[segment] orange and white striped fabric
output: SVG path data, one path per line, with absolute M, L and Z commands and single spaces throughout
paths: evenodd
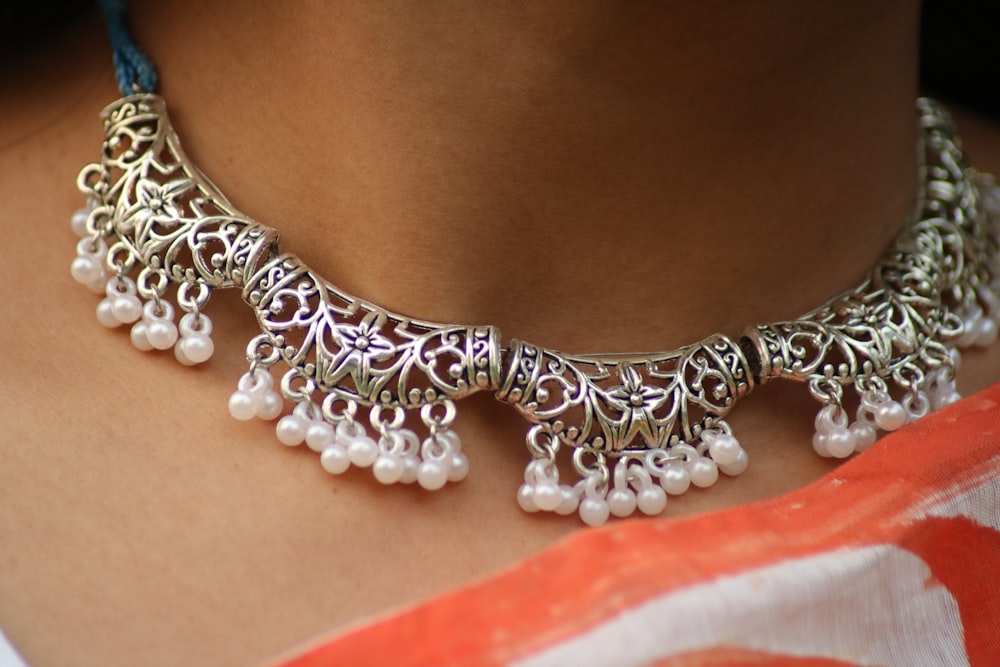
M 1000 665 L 1000 388 L 999 384 L 883 439 L 873 448 L 806 488 L 773 500 L 685 519 L 635 520 L 580 532 L 497 576 L 317 644 L 280 667 L 312 667 L 332 665 L 509 665 L 517 667 L 671 665 Z

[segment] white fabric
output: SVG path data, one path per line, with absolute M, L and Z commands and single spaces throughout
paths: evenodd
M 616 664 L 621 667 L 645 665 L 670 655 L 715 647 L 728 646 L 776 653 L 780 655 L 827 657 L 868 665 L 968 667 L 957 601 L 943 585 L 935 584 L 928 565 L 916 555 L 893 545 L 881 544 L 861 548 L 843 549 L 770 565 L 678 590 L 652 599 L 573 638 L 515 663 L 516 667 L 548 667 Z
M 27 665 L 19 655 L 4 634 L 0 630 L 0 667 L 27 667 Z

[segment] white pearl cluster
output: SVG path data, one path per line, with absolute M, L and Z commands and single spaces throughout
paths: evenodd
M 72 224 L 73 231 L 82 237 L 77 246 L 77 255 L 71 264 L 71 273 L 75 280 L 97 293 L 104 293 L 105 297 L 97 306 L 96 315 L 99 322 L 110 329 L 131 323 L 130 338 L 136 348 L 143 351 L 174 349 L 175 356 L 180 363 L 188 366 L 206 362 L 214 352 L 214 344 L 211 338 L 212 324 L 209 318 L 201 313 L 187 312 L 175 326 L 173 305 L 163 299 L 157 298 L 143 303 L 139 296 L 136 282 L 127 275 L 113 275 L 110 279 L 107 264 L 108 247 L 102 237 L 91 235 L 87 228 L 87 219 L 94 206 L 92 202 L 73 215 Z
M 469 474 L 469 463 L 467 457 L 461 450 L 461 441 L 457 434 L 445 427 L 438 427 L 422 441 L 413 430 L 402 428 L 383 428 L 378 441 L 369 436 L 364 426 L 350 418 L 343 418 L 334 425 L 325 420 L 316 404 L 304 400 L 296 405 L 292 414 L 281 418 L 276 425 L 276 436 L 281 443 L 290 446 L 305 444 L 311 449 L 320 453 L 320 465 L 331 474 L 344 474 L 352 465 L 361 468 L 371 467 L 375 478 L 382 484 L 402 483 L 407 484 L 416 483 L 428 490 L 439 490 L 448 482 L 460 482 Z M 229 410 L 233 410 L 231 397 Z
M 107 246 L 103 239 L 92 235 L 86 226 L 90 213 L 96 206 L 96 201 L 90 200 L 87 205 L 74 213 L 71 222 L 72 231 L 81 239 L 77 245 L 75 257 L 71 265 L 71 273 L 74 279 L 95 293 L 100 294 L 105 292 L 107 277 L 107 271 L 105 267 L 105 260 L 108 250 Z
M 713 429 L 708 429 L 701 434 L 703 446 L 698 447 L 700 453 L 704 454 L 703 448 L 706 447 L 711 458 L 720 470 L 730 476 L 735 476 L 743 473 L 749 467 L 749 457 L 736 438 L 729 433 Z
M 975 306 L 962 315 L 963 327 L 963 333 L 954 343 L 960 347 L 987 347 L 993 344 L 998 339 L 998 327 L 994 316 L 1000 314 L 996 297 L 991 289 L 980 290 L 979 296 L 987 302 L 991 315 L 987 315 L 981 307 Z
M 107 281 L 105 290 L 106 296 L 98 305 L 96 313 L 98 321 L 105 327 L 113 328 L 126 324 L 131 324 L 139 320 L 143 313 L 143 305 L 137 294 L 136 282 L 127 276 L 114 276 Z
M 961 395 L 956 389 L 954 373 L 945 368 L 938 368 L 927 375 L 925 382 L 925 390 L 930 399 L 931 410 L 937 410 L 961 399 Z M 951 355 L 953 366 L 952 371 L 957 370 L 961 357 L 957 349 L 951 349 Z
M 822 457 L 846 458 L 856 452 L 862 451 L 873 445 L 877 438 L 876 426 L 859 416 L 859 420 L 849 425 L 846 413 L 839 404 L 829 404 L 820 409 L 815 419 L 815 433 L 812 442 L 814 450 Z M 901 404 L 891 400 L 879 406 L 882 422 L 893 430 L 903 425 L 906 417 Z M 866 411 L 866 416 L 872 412 Z
M 132 326 L 130 334 L 131 341 L 136 348 L 142 351 L 156 350 L 167 350 L 174 346 L 178 338 L 178 330 L 173 321 L 174 311 L 172 305 L 165 301 L 156 302 L 148 301 L 143 306 L 141 319 Z
M 814 450 L 822 457 L 844 458 L 867 449 L 877 441 L 877 430 L 891 432 L 927 414 L 931 408 L 931 402 L 926 392 L 919 390 L 908 395 L 902 403 L 892 399 L 885 391 L 871 390 L 862 394 L 855 422 L 848 424 L 847 414 L 839 404 L 829 404 L 820 409 L 815 420 L 816 432 L 813 439 Z
M 527 512 L 549 511 L 564 515 L 568 515 L 578 510 L 579 502 L 579 494 L 578 489 L 572 486 L 559 483 L 558 471 L 552 463 L 543 459 L 535 459 L 525 468 L 525 482 L 520 487 L 517 493 L 517 501 L 521 508 Z
M 71 274 L 76 281 L 85 286 L 93 292 L 99 294 L 105 291 L 107 279 L 107 273 L 105 267 L 105 260 L 108 249 L 106 244 L 102 239 L 82 238 L 77 245 L 77 253 L 71 265 Z
M 876 442 L 879 430 L 889 432 L 894 431 L 936 410 L 955 402 L 962 397 L 957 391 L 953 375 L 961 360 L 961 356 L 957 349 L 951 348 L 950 353 L 952 364 L 950 368 L 942 366 L 929 372 L 917 389 L 912 390 L 900 401 L 893 400 L 887 392 L 879 389 L 870 389 L 862 394 L 855 421 L 849 424 L 846 413 L 842 406 L 836 403 L 829 404 L 820 409 L 815 420 L 815 432 L 812 443 L 815 451 L 822 457 L 845 458 L 865 450 Z
M 180 336 L 174 347 L 175 358 L 182 364 L 188 366 L 199 364 L 208 360 L 214 354 L 214 344 L 210 335 L 212 331 L 212 322 L 207 316 L 201 313 L 186 313 L 180 320 L 178 326 Z
M 176 359 L 184 365 L 194 365 L 207 361 L 214 352 L 214 344 L 211 338 L 212 323 L 209 317 L 201 313 L 187 313 L 181 317 L 178 326 L 173 323 L 174 308 L 166 300 L 160 299 L 143 304 L 137 294 L 135 282 L 127 276 L 114 276 L 106 282 L 106 298 L 99 303 L 97 309 L 97 319 L 104 326 L 112 328 L 131 323 L 130 339 L 136 348 L 143 351 L 174 349 Z
M 238 382 L 238 388 L 230 397 L 228 405 L 231 416 L 238 420 L 245 421 L 256 418 L 268 421 L 275 419 L 283 412 L 283 401 L 281 395 L 273 389 L 274 381 L 270 373 L 263 369 L 258 368 L 251 372 L 245 373 Z
M 692 486 L 706 488 L 715 484 L 721 472 L 734 477 L 748 469 L 749 457 L 734 436 L 721 430 L 711 429 L 702 433 L 702 441 L 697 448 L 684 444 L 673 445 L 665 455 L 664 450 L 652 450 L 636 455 L 625 455 L 618 459 L 608 484 L 602 484 L 603 472 L 596 470 L 573 485 L 559 484 L 558 471 L 552 463 L 543 459 L 535 459 L 526 468 L 525 481 L 518 490 L 517 502 L 526 512 L 549 511 L 562 515 L 578 512 L 583 522 L 591 526 L 603 525 L 611 515 L 623 518 L 632 515 L 637 509 L 645 515 L 659 515 L 666 507 L 668 495 L 681 495 Z

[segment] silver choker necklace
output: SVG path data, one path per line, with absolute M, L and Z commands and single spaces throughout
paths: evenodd
M 414 483 L 432 491 L 465 478 L 470 465 L 452 428 L 458 400 L 484 389 L 515 408 L 529 423 L 526 440 L 531 459 L 516 498 L 523 510 L 578 514 L 589 525 L 603 524 L 610 515 L 660 514 L 671 495 L 714 484 L 720 472 L 737 476 L 748 467 L 748 458 L 725 419 L 737 400 L 776 377 L 802 381 L 820 404 L 812 446 L 820 456 L 844 458 L 871 446 L 881 431 L 892 431 L 958 398 L 953 380 L 959 357 L 956 346 L 989 345 L 997 338 L 997 233 L 1000 195 L 991 180 L 966 165 L 948 115 L 931 100 L 917 100 L 920 131 L 920 183 L 914 217 L 862 283 L 796 320 L 748 327 L 736 339 L 720 333 L 676 350 L 642 355 L 602 354 L 570 355 L 515 339 L 503 342 L 497 327 L 444 324 L 411 319 L 344 292 L 310 270 L 297 256 L 279 251 L 277 232 L 239 212 L 184 154 L 159 96 L 139 93 L 116 101 L 102 112 L 106 134 L 101 161 L 84 167 L 77 182 L 88 204 L 73 216 L 73 229 L 81 236 L 71 270 L 75 279 L 105 297 L 96 308 L 99 322 L 110 328 L 131 324 L 131 340 L 140 350 L 172 350 L 186 366 L 206 362 L 212 354 L 211 321 L 203 310 L 214 289 L 238 288 L 261 328 L 246 347 L 249 366 L 228 403 L 235 419 L 277 419 L 277 440 L 288 446 L 307 444 L 330 474 L 369 466 L 380 483 Z M 569 454 L 577 480 L 562 482 L 557 460 Z M 177 325 L 167 292 L 174 285 L 181 316 Z M 287 367 L 276 385 L 271 369 L 280 361 Z M 419 416 L 421 434 L 408 428 Z

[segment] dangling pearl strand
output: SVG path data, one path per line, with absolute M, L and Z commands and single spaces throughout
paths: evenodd
M 591 526 L 603 525 L 611 515 L 622 518 L 633 515 L 637 509 L 645 515 L 658 515 L 664 511 L 669 495 L 682 495 L 691 487 L 708 488 L 717 482 L 720 471 L 730 476 L 742 474 L 749 467 L 749 457 L 736 438 L 725 430 L 712 428 L 703 432 L 698 448 L 682 443 L 670 447 L 669 454 L 664 450 L 651 450 L 638 454 L 627 454 L 619 458 L 608 483 L 602 481 L 607 473 L 600 466 L 574 485 L 560 484 L 558 470 L 553 463 L 543 458 L 535 459 L 525 469 L 525 480 L 517 492 L 517 503 L 526 512 L 548 511 L 563 515 L 578 512 L 583 522 Z
M 178 326 L 173 323 L 174 308 L 167 300 L 157 297 L 144 303 L 139 297 L 136 281 L 122 273 L 108 278 L 108 247 L 102 236 L 88 230 L 90 214 L 98 206 L 94 200 L 88 200 L 87 205 L 74 213 L 71 220 L 71 229 L 81 238 L 77 245 L 77 254 L 71 265 L 71 273 L 74 279 L 92 291 L 106 294 L 96 308 L 96 317 L 103 326 L 113 329 L 131 323 L 130 339 L 134 346 L 141 351 L 174 349 L 177 360 L 187 366 L 203 363 L 214 354 L 214 345 L 211 338 L 212 324 L 209 317 L 199 312 L 189 312 L 182 317 Z
M 393 426 L 378 422 L 379 414 L 374 407 L 370 415 L 372 426 L 381 434 L 377 442 L 354 417 L 356 406 L 337 418 L 335 425 L 327 421 L 317 403 L 304 399 L 295 405 L 291 414 L 281 417 L 275 427 L 276 438 L 283 444 L 292 447 L 305 443 L 309 448 L 320 453 L 320 464 L 329 474 L 341 475 L 351 467 L 372 468 L 373 476 L 382 484 L 415 483 L 428 490 L 438 490 L 450 482 L 461 482 L 469 474 L 469 460 L 461 450 L 461 441 L 458 435 L 448 427 L 434 423 L 431 434 L 422 441 L 414 431 L 400 427 L 401 419 Z M 230 396 L 229 409 L 232 416 L 243 421 L 258 417 L 269 421 L 281 415 L 281 396 L 271 389 L 273 382 L 271 375 L 262 369 L 256 369 L 253 374 L 244 374 L 235 392 Z

